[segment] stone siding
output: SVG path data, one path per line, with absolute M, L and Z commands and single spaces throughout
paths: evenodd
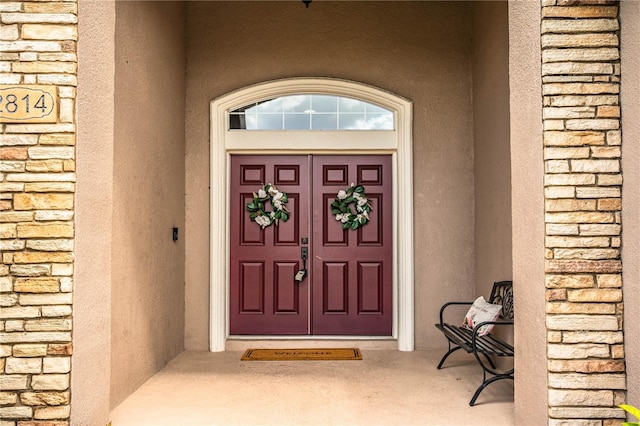
M 546 268 L 548 395 L 550 425 L 617 425 L 625 415 L 616 405 L 625 403 L 626 376 L 624 359 L 622 267 L 620 255 L 621 243 L 621 185 L 620 64 L 618 3 L 613 1 L 543 0 L 541 35 L 542 57 L 545 183 Z
M 70 391 L 73 275 L 74 269 L 75 121 L 77 14 L 76 2 L 66 1 L 0 2 L 0 85 L 55 85 L 59 102 L 57 122 L 49 124 L 0 124 L 0 247 L 3 255 L 0 270 L 0 416 L 2 425 L 33 426 L 60 426 L 69 424 L 70 408 Z

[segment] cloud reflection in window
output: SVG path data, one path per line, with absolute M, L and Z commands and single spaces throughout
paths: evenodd
M 342 130 L 394 130 L 394 115 L 392 111 L 377 105 L 355 99 L 330 95 L 289 95 L 254 103 L 229 112 L 229 129 L 234 130 L 317 130 L 321 131 Z

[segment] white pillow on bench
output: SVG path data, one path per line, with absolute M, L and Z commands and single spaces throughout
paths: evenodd
M 474 302 L 467 313 L 464 320 L 463 327 L 472 330 L 476 327 L 477 324 L 487 321 L 495 321 L 500 315 L 502 309 L 502 305 L 487 303 L 483 296 L 479 296 Z M 478 336 L 483 336 L 490 333 L 494 325 L 492 324 L 486 324 L 477 332 Z

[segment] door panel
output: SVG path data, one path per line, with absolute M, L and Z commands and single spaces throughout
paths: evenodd
M 316 285 L 320 291 L 316 292 L 319 296 L 314 302 L 322 305 L 322 311 L 327 313 L 338 314 L 348 314 L 348 296 L 349 298 L 348 285 L 349 274 L 348 271 L 348 262 L 337 262 L 323 261 L 321 264 L 323 269 L 323 273 L 321 277 L 322 281 L 319 281 L 320 286 Z
M 322 225 L 313 229 L 312 251 L 313 255 L 312 323 L 312 335 L 391 335 L 392 331 L 392 223 L 391 219 L 392 207 L 391 156 L 313 156 L 313 204 L 323 206 L 319 209 L 313 208 L 313 223 Z M 364 185 L 367 197 L 372 200 L 372 210 L 369 223 L 357 230 L 343 230 L 340 222 L 336 221 L 330 207 L 339 190 L 347 188 L 352 183 Z
M 332 335 L 392 335 L 393 306 L 391 156 L 303 156 L 235 156 L 231 156 L 230 334 L 277 335 L 297 334 Z M 368 224 L 355 231 L 342 229 L 341 223 L 335 220 L 330 207 L 339 190 L 345 189 L 352 183 L 363 185 L 373 207 Z M 288 195 L 289 220 L 263 229 L 251 220 L 245 207 L 259 188 L 266 183 L 272 183 Z M 301 284 L 293 280 L 295 273 L 303 267 L 300 258 L 301 240 L 310 236 L 307 278 Z
M 300 259 L 300 236 L 306 236 L 309 228 L 308 218 L 309 196 L 308 156 L 231 156 L 230 249 L 230 333 L 236 335 L 285 334 L 308 334 L 309 296 L 306 281 L 300 285 L 292 278 L 302 266 Z M 278 226 L 272 225 L 264 229 L 250 219 L 250 215 L 245 205 L 253 199 L 253 193 L 267 183 L 271 183 L 289 196 L 287 207 L 291 214 L 287 222 L 280 221 Z M 267 210 L 273 210 L 272 206 L 267 206 Z
M 260 313 L 264 313 L 264 295 L 265 291 L 264 274 L 264 262 L 239 262 L 240 272 L 240 277 L 239 281 L 240 285 L 240 313 L 245 314 Z
M 299 285 L 291 286 L 291 279 L 299 269 L 298 262 L 277 262 L 275 266 L 275 275 L 274 284 L 275 288 L 274 295 L 274 312 L 277 314 L 297 314 L 300 310 L 299 289 Z

